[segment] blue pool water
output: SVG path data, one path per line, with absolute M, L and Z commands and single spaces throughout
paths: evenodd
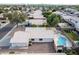
M 71 47 L 72 47 L 72 43 L 71 42 L 68 38 L 63 35 L 59 33 L 58 35 L 59 37 L 58 38 L 57 45 L 60 46 Z
M 66 44 L 66 38 L 65 37 L 59 36 L 58 41 L 57 42 L 59 46 L 65 46 Z

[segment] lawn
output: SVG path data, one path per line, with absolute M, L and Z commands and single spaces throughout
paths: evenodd
M 72 32 L 66 32 L 66 33 L 71 39 L 75 41 L 79 41 L 79 37 L 76 33 Z

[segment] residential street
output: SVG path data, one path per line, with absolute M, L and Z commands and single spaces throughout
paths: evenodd
M 12 23 L 9 24 L 4 27 L 5 28 L 0 29 L 0 39 L 1 39 L 11 30 L 14 26 L 14 24 L 10 24 Z

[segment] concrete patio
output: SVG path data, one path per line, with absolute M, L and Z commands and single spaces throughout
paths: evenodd
M 29 46 L 28 49 L 2 49 L 0 50 L 0 54 L 9 54 L 11 52 L 15 52 L 15 54 L 28 53 L 55 53 L 54 45 L 53 42 L 48 42 L 50 43 L 33 43 L 32 46 Z

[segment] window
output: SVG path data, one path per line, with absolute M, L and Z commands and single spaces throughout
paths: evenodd
M 30 39 L 33 41 L 34 41 L 34 39 Z
M 39 40 L 42 41 L 44 39 L 40 38 Z

